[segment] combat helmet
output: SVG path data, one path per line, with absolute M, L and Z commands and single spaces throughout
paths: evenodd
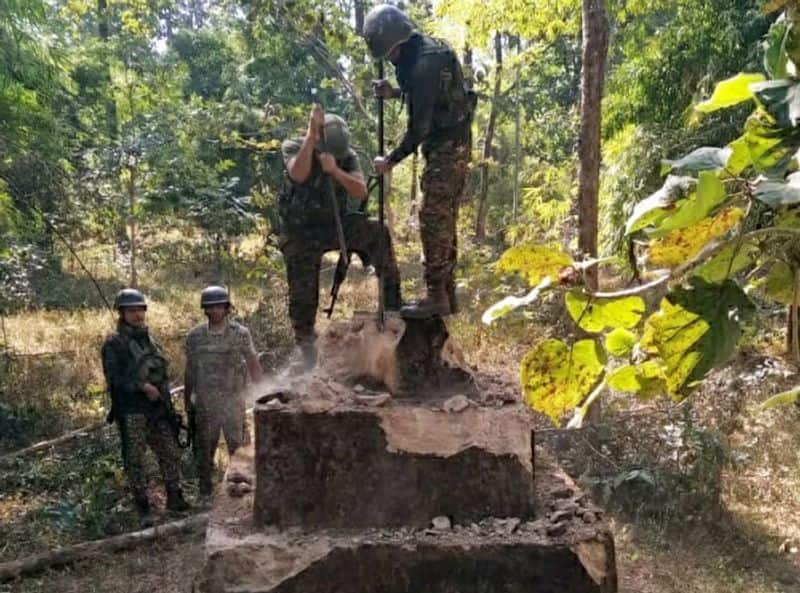
M 212 285 L 203 289 L 201 293 L 201 298 L 200 302 L 201 308 L 203 308 L 219 304 L 225 304 L 229 305 L 231 304 L 228 292 L 223 286 Z
M 347 124 L 343 118 L 334 114 L 326 114 L 324 122 L 324 139 L 320 141 L 319 149 L 324 152 L 329 152 L 337 159 L 341 159 L 348 155 L 350 147 L 350 132 Z
M 114 308 L 117 310 L 121 310 L 126 308 L 141 307 L 147 308 L 147 303 L 144 295 L 138 290 L 131 288 L 126 288 L 119 291 L 115 297 L 114 302 Z
M 386 4 L 379 4 L 366 15 L 363 30 L 363 35 L 374 59 L 385 59 L 395 47 L 409 40 L 416 29 L 414 25 L 404 12 L 394 6 Z

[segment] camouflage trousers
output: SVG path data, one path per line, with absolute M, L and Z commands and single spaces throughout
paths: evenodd
M 166 420 L 149 421 L 145 414 L 128 414 L 118 417 L 118 425 L 120 432 L 124 469 L 131 489 L 135 498 L 140 499 L 147 497 L 147 482 L 144 465 L 144 460 L 147 446 L 151 449 L 156 457 L 166 490 L 171 491 L 180 489 L 180 463 L 181 451 L 171 427 Z
M 457 222 L 459 203 L 465 186 L 471 155 L 471 140 L 468 138 L 460 141 L 452 140 L 430 149 L 423 149 L 425 164 L 421 177 L 422 203 L 419 213 L 421 239 L 425 264 L 425 282 L 429 289 L 445 285 L 449 292 L 454 290 L 453 276 L 457 258 Z
M 201 494 L 210 494 L 213 487 L 212 479 L 215 456 L 221 432 L 224 436 L 229 456 L 244 444 L 245 408 L 244 396 L 227 394 L 205 394 L 199 397 L 194 405 L 195 415 L 194 455 L 197 469 Z
M 289 313 L 297 343 L 302 345 L 314 341 L 316 335 L 314 329 L 319 299 L 319 276 L 322 256 L 327 252 L 339 250 L 336 227 L 322 227 L 288 233 L 281 245 L 287 272 L 289 299 Z M 373 265 L 379 278 L 383 283 L 386 307 L 392 309 L 400 305 L 400 277 L 390 236 L 387 229 L 381 229 L 379 222 L 359 213 L 352 213 L 343 217 L 345 241 L 349 252 L 357 254 L 365 266 Z

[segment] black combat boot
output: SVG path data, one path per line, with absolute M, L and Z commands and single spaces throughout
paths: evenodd
M 391 283 L 384 286 L 384 307 L 386 311 L 399 311 L 402 306 L 401 293 L 399 284 Z
M 189 510 L 190 506 L 184 499 L 180 488 L 167 488 L 167 497 L 166 508 L 168 511 L 179 512 L 184 512 Z
M 201 497 L 210 499 L 213 493 L 213 485 L 211 477 L 206 477 L 204 476 L 199 478 L 198 490 Z
M 134 493 L 134 502 L 140 521 L 141 526 L 146 528 L 153 525 L 153 517 L 152 517 L 150 504 L 147 495 L 142 493 Z

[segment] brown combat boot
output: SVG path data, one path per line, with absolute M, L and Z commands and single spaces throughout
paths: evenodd
M 301 375 L 315 368 L 317 361 L 318 353 L 315 341 L 302 341 L 298 343 L 288 368 L 290 375 L 294 376 Z
M 429 286 L 426 298 L 415 304 L 403 307 L 400 312 L 401 317 L 413 319 L 425 319 L 438 316 L 447 316 L 451 314 L 451 307 L 449 295 L 445 287 L 441 285 L 433 289 Z

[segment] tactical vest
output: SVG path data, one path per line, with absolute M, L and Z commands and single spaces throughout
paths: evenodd
M 198 345 L 192 347 L 191 356 L 193 387 L 194 391 L 204 396 L 220 395 L 230 397 L 237 395 L 246 386 L 247 370 L 242 358 L 240 349 L 233 344 L 229 332 L 233 332 L 235 328 L 227 327 L 224 334 L 210 339 L 211 333 L 206 326 L 204 336 Z
M 165 357 L 161 354 L 159 347 L 151 340 L 151 349 L 144 349 L 137 340 L 126 337 L 128 344 L 128 348 L 133 360 L 131 367 L 133 376 L 143 383 L 146 382 L 160 388 L 165 385 L 168 385 L 168 362 Z
M 446 65 L 440 70 L 439 89 L 447 107 L 446 111 L 441 110 L 441 105 L 437 104 L 434 124 L 437 128 L 433 132 L 460 128 L 472 121 L 477 105 L 477 94 L 467 85 L 463 75 L 460 63 L 454 51 L 444 41 L 433 38 L 428 38 L 429 42 L 424 44 L 417 54 L 419 58 L 431 56 L 436 56 Z
M 284 180 L 277 201 L 281 232 L 285 234 L 311 227 L 335 226 L 335 216 L 333 208 L 334 201 L 339 209 L 340 216 L 344 216 L 346 207 L 346 201 L 340 199 L 336 192 L 331 177 L 323 172 L 317 158 L 315 152 L 309 177 L 304 183 L 297 183 L 290 178 L 287 170 L 284 170 Z

